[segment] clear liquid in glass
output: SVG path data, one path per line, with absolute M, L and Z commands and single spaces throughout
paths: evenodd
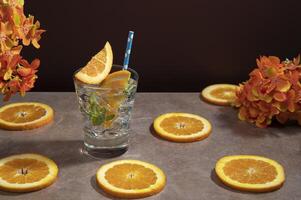
M 127 88 L 123 91 L 116 93 L 109 92 L 108 88 L 104 88 L 88 85 L 76 80 L 74 80 L 79 107 L 84 119 L 84 152 L 96 157 L 111 156 L 122 154 L 127 150 L 129 143 L 129 132 L 130 128 L 129 126 L 138 82 L 136 78 L 132 72 L 132 76 L 129 82 Z M 112 106 L 112 102 L 116 101 L 117 98 L 117 106 Z

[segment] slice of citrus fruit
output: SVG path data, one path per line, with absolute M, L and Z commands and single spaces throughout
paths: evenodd
M 211 131 L 211 125 L 209 121 L 202 117 L 197 115 L 186 113 L 167 113 L 162 115 L 161 115 L 154 120 L 154 128 L 157 134 L 163 138 L 171 141 L 178 142 L 192 142 L 202 140 L 208 137 Z
M 113 109 L 117 109 L 119 106 L 119 105 L 124 99 L 125 98 L 124 91 L 128 85 L 128 84 L 131 74 L 129 71 L 125 70 L 121 70 L 110 74 L 108 76 L 103 82 L 100 87 L 108 90 L 108 93 L 105 95 L 107 100 L 109 104 Z
M 37 128 L 45 125 L 53 121 L 54 112 L 52 108 L 49 106 L 45 104 L 34 102 L 22 102 L 20 103 L 14 103 L 6 105 L 0 108 L 0 128 L 8 130 L 25 130 Z
M 125 70 L 121 70 L 112 73 L 107 76 L 105 80 L 101 83 L 101 88 L 107 89 L 108 90 L 110 94 L 122 93 L 126 88 L 128 85 L 128 84 L 131 74 L 129 71 Z
M 209 102 L 214 104 L 221 105 L 229 105 L 235 101 L 236 97 L 236 92 L 238 88 L 238 86 L 237 85 L 227 84 L 213 84 L 215 85 L 211 85 L 202 90 L 201 94 L 204 99 Z
M 15 155 L 0 159 L 0 189 L 4 191 L 17 192 L 27 192 L 39 190 L 44 188 L 52 184 L 56 180 L 58 173 L 58 168 L 54 161 L 48 158 L 41 155 L 35 154 L 21 154 L 19 155 Z
M 234 156 L 227 156 L 220 159 L 216 164 L 215 170 L 217 175 L 221 180 L 225 184 L 232 188 L 245 191 L 256 192 L 266 192 L 275 190 L 280 188 L 283 184 L 285 180 L 285 176 L 283 168 L 280 164 L 273 160 L 263 157 L 251 155 L 238 155 Z
M 120 105 L 125 99 L 126 97 L 124 93 L 124 92 L 128 85 L 131 74 L 129 71 L 125 70 L 121 70 L 112 73 L 107 76 L 105 80 L 101 83 L 101 88 L 102 88 L 108 92 L 104 95 L 104 99 L 107 105 L 109 105 L 109 110 L 107 113 L 108 116 L 115 116 L 110 120 L 105 122 L 105 127 L 109 127 L 110 126 L 112 121 L 117 117 L 117 113 Z
M 112 66 L 113 60 L 113 55 L 111 46 L 109 42 L 106 42 L 106 43 L 103 49 L 99 52 L 87 63 L 85 67 L 84 67 L 74 75 L 79 80 L 85 83 L 90 84 L 98 84 L 106 78 L 110 71 Z
M 153 195 L 158 193 L 163 190 L 166 183 L 166 179 L 165 175 L 162 170 L 154 165 L 144 162 L 136 160 L 120 160 L 101 166 L 97 172 L 96 178 L 98 186 L 102 189 L 107 193 L 115 197 L 124 198 L 141 198 Z

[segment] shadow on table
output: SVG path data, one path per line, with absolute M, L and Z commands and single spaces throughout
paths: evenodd
M 258 193 L 252 193 L 244 191 L 235 190 L 223 184 L 219 179 L 216 174 L 214 168 L 211 172 L 211 173 L 210 177 L 213 182 L 218 186 L 232 192 L 244 194 L 255 194 L 255 195 Z
M 92 162 L 96 160 L 87 156 L 82 153 L 81 149 L 83 145 L 83 141 L 79 140 L 56 141 L 18 141 L 12 140 L 4 143 L 0 148 L 0 157 L 4 157 L 16 154 L 31 153 L 41 154 L 48 157 L 52 159 L 61 167 L 65 167 L 67 166 L 80 164 L 86 162 Z
M 159 136 L 158 135 L 155 130 L 154 127 L 153 123 L 152 123 L 149 128 L 150 133 L 156 138 L 162 141 L 167 141 Z
M 254 125 L 256 124 L 250 124 L 250 123 L 239 120 L 237 116 L 238 110 L 233 108 L 234 109 L 232 109 L 228 107 L 221 107 L 217 110 L 220 112 L 216 113 L 217 118 L 221 127 L 221 128 L 230 129 L 232 130 L 231 133 L 242 137 L 246 137 L 250 138 L 255 137 L 264 137 L 268 136 L 273 137 L 281 137 L 281 135 L 285 134 L 289 134 L 291 135 L 300 133 L 299 129 L 298 131 L 299 126 L 298 125 L 297 127 L 295 123 L 290 123 L 286 126 L 281 125 L 280 123 L 274 122 L 272 124 L 269 128 L 259 128 Z
M 8 192 L 0 191 L 0 196 L 18 196 L 22 195 L 22 193 L 18 193 Z
M 117 198 L 113 198 L 115 197 L 110 196 L 104 192 L 104 191 L 100 189 L 96 182 L 96 175 L 95 175 L 91 177 L 90 182 L 91 185 L 94 190 L 103 196 L 104 196 L 110 199 L 115 200 L 120 200 Z

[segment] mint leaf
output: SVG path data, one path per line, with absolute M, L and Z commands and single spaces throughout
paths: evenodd
M 130 95 L 132 91 L 136 86 L 134 83 L 133 79 L 129 79 L 128 85 L 127 86 L 124 91 L 124 93 L 127 97 L 128 96 Z
M 115 115 L 113 114 L 109 115 L 107 115 L 105 119 L 106 121 L 110 121 L 110 120 L 114 119 Z
M 103 124 L 106 120 L 106 115 L 107 111 L 106 108 L 99 105 L 96 94 L 94 93 L 92 93 L 89 98 L 89 103 L 88 112 L 89 119 L 92 123 L 94 126 Z
M 92 93 L 89 98 L 89 103 L 91 104 L 95 104 L 96 103 L 97 105 L 98 101 L 97 103 L 97 98 L 95 93 Z
M 91 120 L 94 126 L 95 125 L 101 125 L 105 120 L 105 115 L 102 113 L 98 114 L 100 115 L 94 116 L 92 117 Z

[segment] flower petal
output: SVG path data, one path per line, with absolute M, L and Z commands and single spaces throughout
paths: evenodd
M 284 102 L 287 98 L 285 94 L 286 93 L 276 92 L 273 96 L 274 99 L 280 102 Z
M 280 79 L 282 78 L 278 79 L 277 78 L 276 85 L 276 90 L 282 92 L 286 92 L 290 89 L 291 85 L 291 84 L 288 80 Z
M 3 79 L 6 80 L 7 80 L 11 79 L 12 75 L 13 72 L 11 68 L 9 68 L 4 75 Z
M 30 75 L 33 73 L 33 69 L 30 68 L 20 67 L 17 69 L 18 74 L 22 76 L 23 77 Z

